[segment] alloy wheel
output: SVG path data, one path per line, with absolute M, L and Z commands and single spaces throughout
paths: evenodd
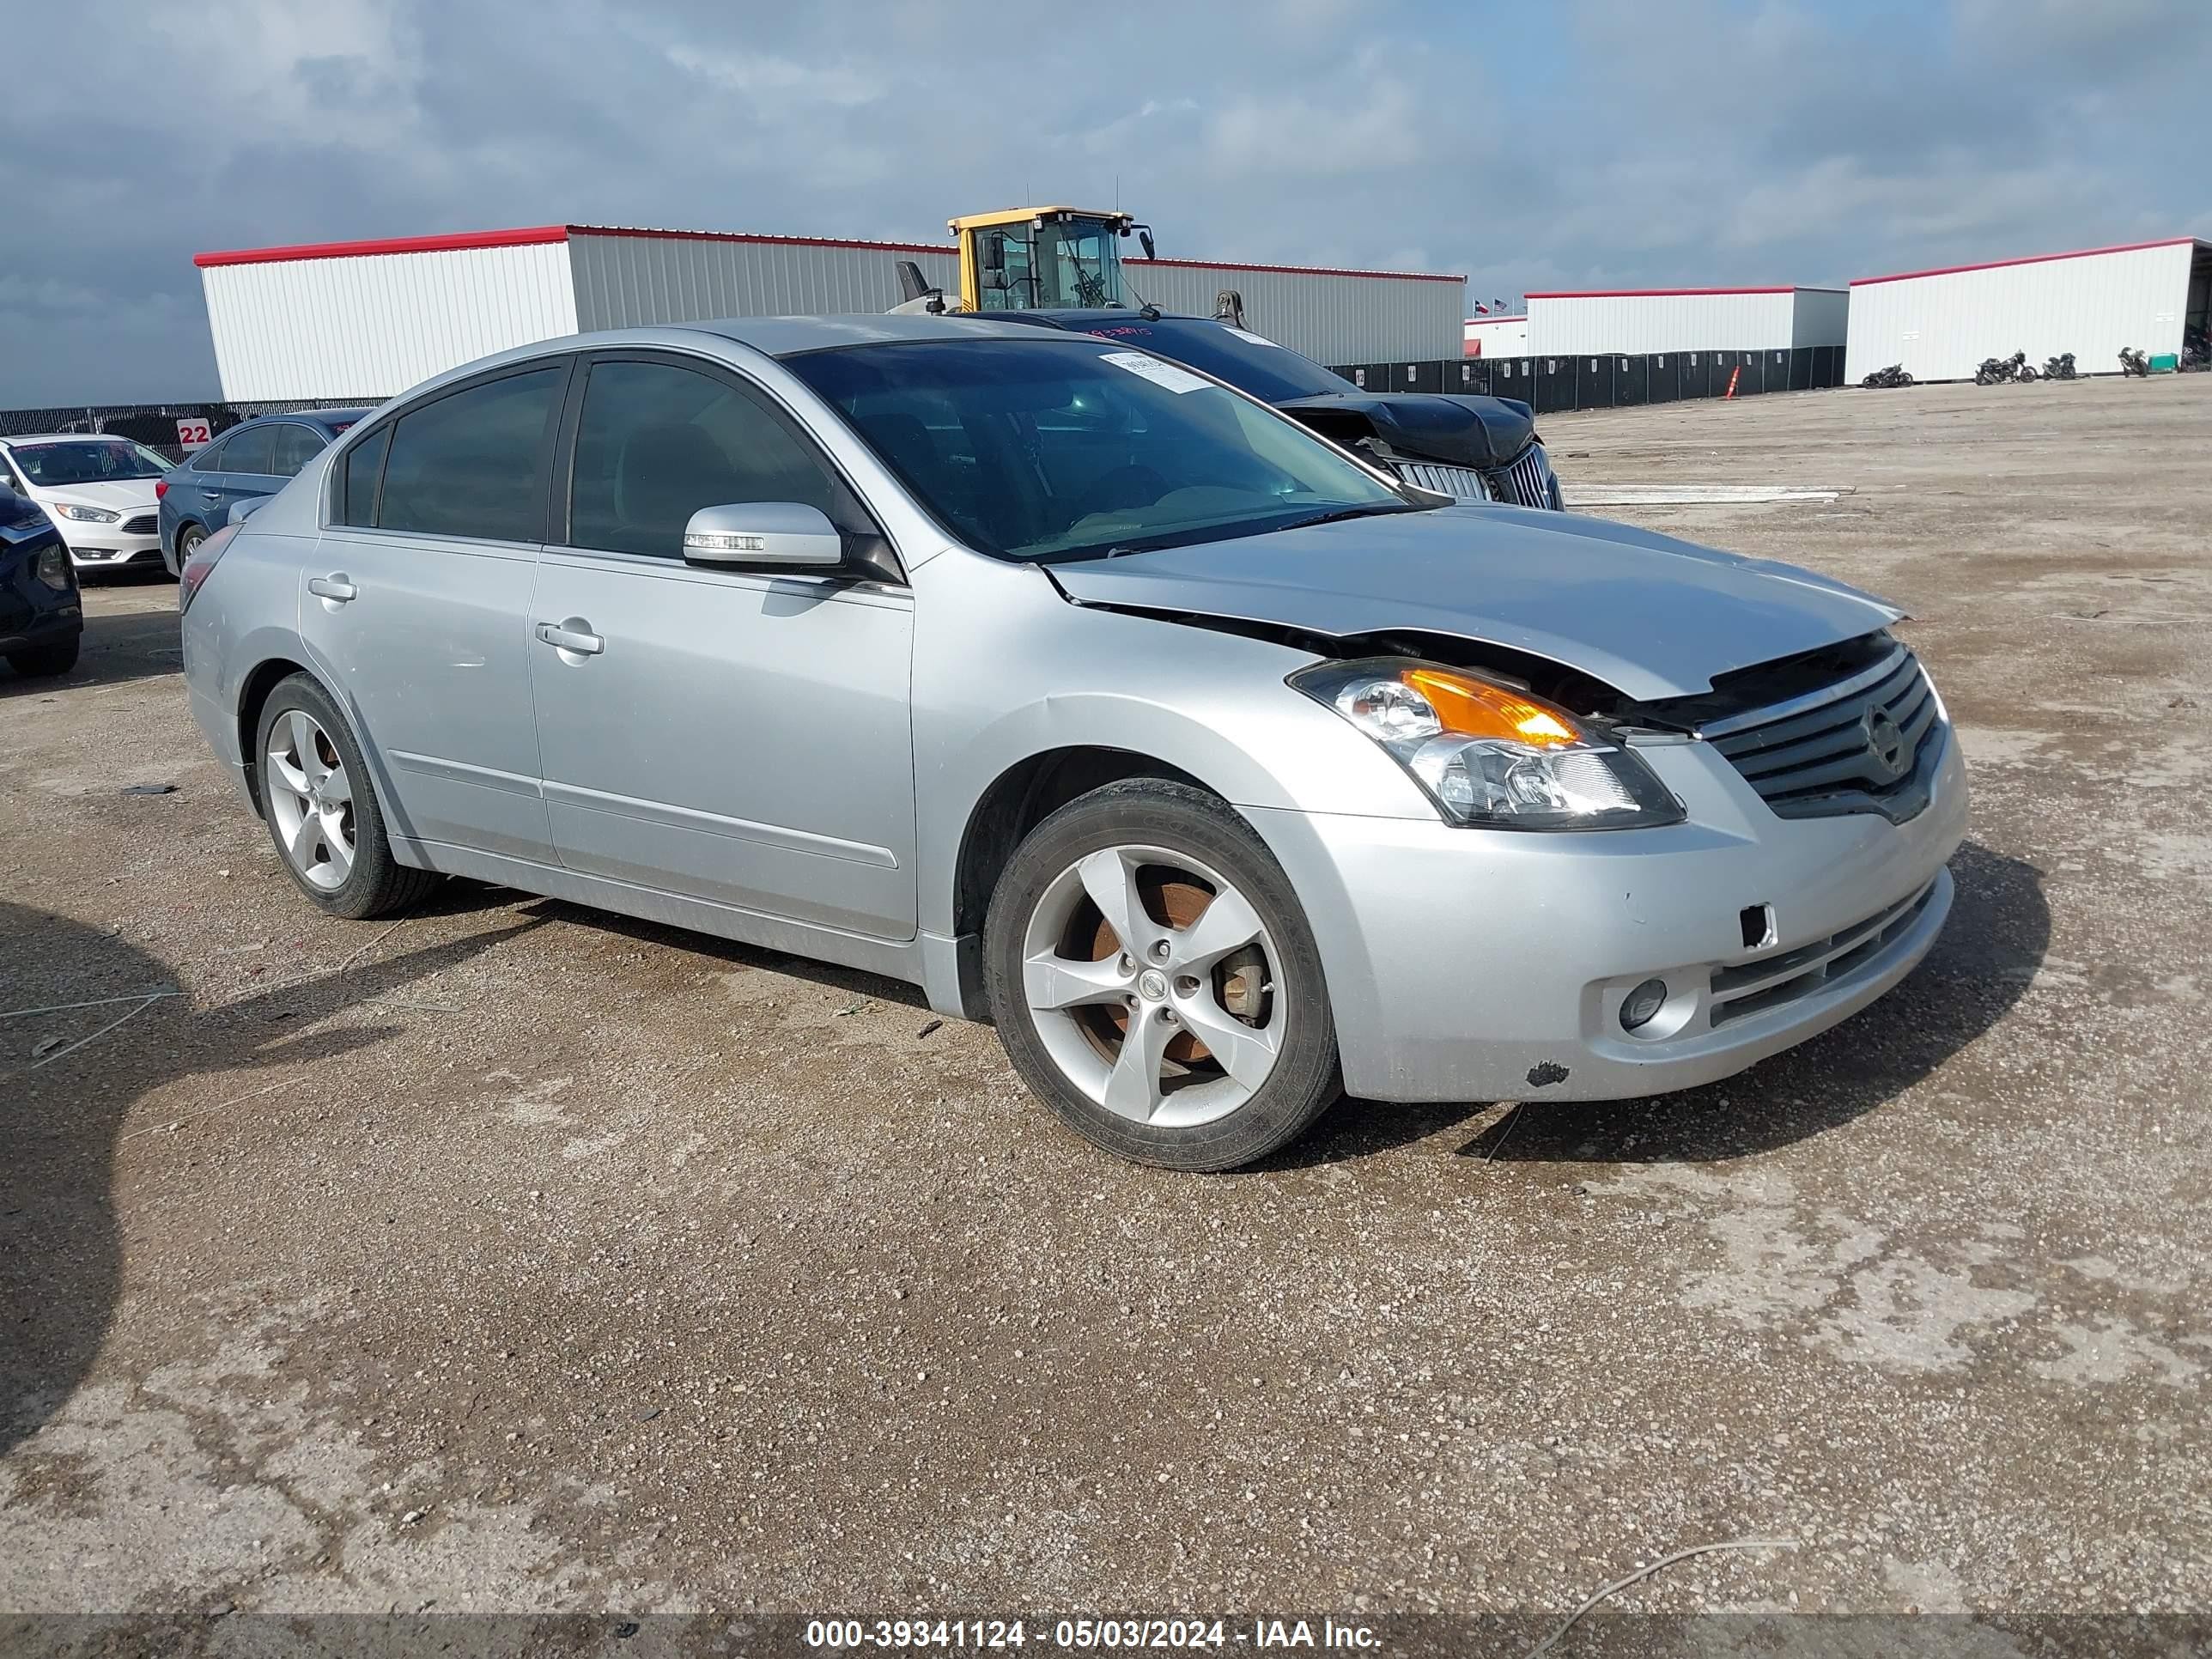
M 1187 854 L 1152 846 L 1116 846 L 1079 858 L 1049 883 L 1029 917 L 1022 948 L 1023 986 L 1030 1018 L 1053 1061 L 1072 1084 L 1100 1106 L 1133 1121 L 1166 1127 L 1188 1127 L 1213 1121 L 1243 1106 L 1272 1073 L 1293 1013 L 1285 994 L 1277 946 L 1252 903 L 1220 874 Z
M 317 720 L 304 709 L 294 708 L 281 715 L 270 727 L 264 775 L 271 817 L 285 854 L 302 879 L 319 890 L 333 892 L 343 885 L 352 870 L 356 851 L 352 787 L 340 750 Z

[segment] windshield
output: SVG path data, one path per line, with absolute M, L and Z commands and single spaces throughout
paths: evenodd
M 94 439 L 11 446 L 9 453 L 30 483 L 47 488 L 161 477 L 173 465 L 149 449 L 128 441 Z
M 1261 336 L 1206 320 L 1167 317 L 1150 321 L 1134 314 L 1127 320 L 1094 320 L 1083 325 L 1088 332 L 1188 363 L 1270 404 L 1321 395 L 1342 395 L 1353 390 L 1350 384 L 1320 364 Z
M 1322 518 L 1420 509 L 1291 422 L 1194 373 L 1148 354 L 1072 337 L 1030 340 L 978 339 L 915 342 L 799 354 L 787 365 L 840 411 L 930 512 L 973 548 L 1022 560 L 1072 558 L 1250 535 Z
M 981 310 L 1102 307 L 1123 303 L 1116 231 L 1097 222 L 1078 221 L 1067 223 L 1051 222 L 1034 229 L 1017 225 L 985 234 L 1000 238 L 1006 279 L 1003 287 L 987 280 L 980 297 Z

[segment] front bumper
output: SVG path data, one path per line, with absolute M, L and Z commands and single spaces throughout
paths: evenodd
M 142 534 L 123 534 L 119 526 L 71 525 L 68 544 L 72 563 L 80 570 L 164 566 L 158 532 Z
M 1966 826 L 1966 782 L 1954 735 L 1948 731 L 1928 808 L 1901 826 L 1873 814 L 1783 821 L 1708 744 L 1690 741 L 1639 749 L 1689 810 L 1688 823 L 1650 830 L 1557 834 L 1468 830 L 1431 821 L 1250 810 L 1304 902 L 1323 957 L 1349 1092 L 1390 1102 L 1637 1097 L 1710 1083 L 1804 1041 L 1857 1012 L 1901 981 L 1931 947 L 1953 902 L 1947 862 Z M 1619 1011 L 1632 987 L 1657 976 L 1669 991 L 1659 1015 L 1636 1035 L 1621 1029 Z M 1759 943 L 1747 948 L 1747 911 L 1768 924 Z

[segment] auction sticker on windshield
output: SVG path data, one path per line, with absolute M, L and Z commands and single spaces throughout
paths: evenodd
M 1120 351 L 1103 354 L 1103 360 L 1178 393 L 1206 389 L 1213 383 L 1177 366 L 1139 351 Z

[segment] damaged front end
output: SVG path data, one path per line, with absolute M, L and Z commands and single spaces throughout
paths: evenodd
M 1443 394 L 1346 392 L 1291 399 L 1276 405 L 1285 413 L 1322 434 L 1368 457 L 1412 484 L 1460 501 L 1492 501 L 1541 509 L 1560 510 L 1564 501 L 1547 453 L 1536 434 L 1532 409 L 1516 399 Z

